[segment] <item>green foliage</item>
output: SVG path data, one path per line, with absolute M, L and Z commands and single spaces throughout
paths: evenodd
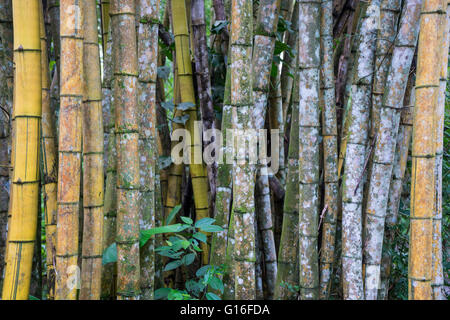
M 289 292 L 294 293 L 297 295 L 298 298 L 300 291 L 300 287 L 297 285 L 292 285 L 284 281 L 283 280 L 280 284 L 281 287 L 286 288 Z
M 207 238 L 204 232 L 218 232 L 223 230 L 220 226 L 214 225 L 215 219 L 209 218 L 204 218 L 194 223 L 190 217 L 179 217 L 183 223 L 177 224 L 179 227 L 171 231 L 165 246 L 156 247 L 155 252 L 172 260 L 166 264 L 163 271 L 168 271 L 176 269 L 183 266 L 190 266 L 194 261 L 200 251 L 200 242 L 207 243 Z M 190 279 L 186 281 L 184 290 L 168 288 L 160 288 L 155 291 L 155 299 L 182 300 L 195 300 L 199 299 L 216 300 L 221 300 L 218 296 L 210 290 L 223 293 L 224 287 L 223 283 L 221 279 L 224 272 L 224 266 L 220 266 L 206 265 L 197 270 L 194 279 Z M 171 222 L 182 206 L 176 206 L 169 215 L 167 223 Z M 176 225 L 169 225 L 161 228 L 166 228 Z
M 409 199 L 401 199 L 399 211 L 398 223 L 393 227 L 394 237 L 394 242 L 385 245 L 392 258 L 392 263 L 389 283 L 391 287 L 389 291 L 389 299 L 400 300 L 408 300 L 408 262 L 409 230 L 410 222 L 409 215 L 410 217 Z M 410 164 L 408 166 L 410 170 Z
M 194 279 L 187 280 L 185 284 L 185 289 L 183 290 L 168 288 L 160 288 L 155 291 L 155 299 L 180 300 L 200 300 L 204 299 L 209 300 L 221 300 L 219 296 L 215 292 L 219 292 L 223 293 L 224 289 L 223 283 L 221 279 L 225 268 L 223 264 L 219 267 L 211 265 L 206 265 L 197 270 Z

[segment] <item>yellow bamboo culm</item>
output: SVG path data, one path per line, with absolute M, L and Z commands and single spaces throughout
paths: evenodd
M 184 113 L 190 116 L 186 123 L 186 128 L 190 133 L 191 137 L 190 170 L 192 182 L 196 215 L 196 221 L 209 216 L 208 191 L 208 183 L 206 169 L 201 160 L 202 148 L 200 136 L 201 132 L 200 128 L 195 128 L 197 119 L 197 108 L 195 104 L 195 95 L 193 83 L 193 77 L 189 49 L 189 35 L 186 11 L 186 5 L 184 0 L 173 0 L 172 5 L 173 28 L 175 40 L 175 49 L 177 56 L 178 79 L 180 89 L 181 103 L 185 103 L 189 102 L 194 104 L 194 107 L 189 108 Z M 202 264 L 208 264 L 209 258 L 209 249 L 207 244 L 202 243 Z
M 13 162 L 14 172 L 12 178 L 12 214 L 8 237 L 8 250 L 6 260 L 7 261 L 3 286 L 3 300 L 28 300 L 31 277 L 32 261 L 36 235 L 38 208 L 39 186 L 39 165 L 40 125 L 42 112 L 41 95 L 41 49 L 39 29 L 39 0 L 13 0 L 14 58 L 15 63 L 14 86 L 14 99 L 13 114 L 15 134 L 13 144 L 17 146 L 14 150 Z
M 110 17 L 109 13 L 110 7 L 110 0 L 101 0 L 101 19 L 102 35 L 102 39 L 103 57 L 105 57 L 106 53 L 108 36 L 110 24 Z
M 432 255 L 433 215 L 435 199 L 435 177 L 434 173 L 436 150 L 436 121 L 435 114 L 437 106 L 439 87 L 439 64 L 441 47 L 439 42 L 440 38 L 438 34 L 442 8 L 442 0 L 424 0 L 421 12 L 416 79 L 416 98 L 414 112 L 412 154 L 410 233 L 409 253 L 408 290 L 410 300 L 432 300 L 431 280 L 432 276 Z
M 47 297 L 50 301 L 54 299 L 55 271 L 55 256 L 56 234 L 57 196 L 57 159 L 56 132 L 54 114 L 50 102 L 50 78 L 48 59 L 46 48 L 47 44 L 42 6 L 42 1 L 40 1 L 40 28 L 41 48 L 44 48 L 41 53 L 42 91 L 42 135 L 41 139 L 42 165 L 43 172 L 41 173 L 42 187 L 44 203 L 46 242 L 46 257 L 48 293 Z

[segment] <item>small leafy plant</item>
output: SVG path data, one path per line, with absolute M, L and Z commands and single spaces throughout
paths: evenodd
M 221 227 L 213 224 L 216 219 L 208 218 L 204 218 L 195 222 L 189 217 L 179 217 L 183 223 L 170 224 L 180 210 L 181 204 L 173 208 L 163 226 L 140 231 L 140 247 L 144 246 L 153 235 L 160 234 L 168 234 L 170 235 L 166 243 L 167 245 L 155 248 L 155 252 L 162 256 L 172 259 L 165 267 L 163 271 L 169 271 L 184 266 L 191 265 L 201 250 L 200 243 L 207 243 L 207 238 L 206 233 L 224 231 Z M 209 265 L 205 265 L 196 271 L 196 279 L 191 279 L 185 282 L 185 290 L 181 290 L 169 288 L 160 288 L 155 291 L 155 299 L 182 300 L 196 300 L 200 299 L 215 300 L 220 300 L 220 297 L 216 295 L 213 291 L 223 293 L 224 287 L 221 279 L 225 269 L 224 265 L 219 266 Z M 102 263 L 105 264 L 117 261 L 117 250 L 116 243 L 113 243 L 104 251 Z

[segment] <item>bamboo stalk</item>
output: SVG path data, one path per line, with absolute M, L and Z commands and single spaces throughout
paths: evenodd
M 449 39 L 450 25 L 450 2 L 443 0 L 443 8 L 446 12 L 441 13 L 441 25 L 439 31 L 441 49 L 439 90 L 436 114 L 436 152 L 435 175 L 435 186 L 436 191 L 435 200 L 435 207 L 433 215 L 433 225 L 432 280 L 433 300 L 445 300 L 444 285 L 442 239 L 442 192 L 443 188 L 442 183 L 443 158 L 444 148 L 443 143 L 446 96 L 448 65 Z
M 348 35 L 350 53 L 344 51 L 344 64 L 339 67 L 343 68 L 345 65 L 348 69 L 343 69 L 342 76 L 338 73 L 338 78 L 345 78 L 345 82 L 338 81 L 337 88 L 337 101 L 338 105 L 342 101 L 343 112 L 341 124 L 341 128 L 338 167 L 338 176 L 341 178 L 343 166 L 347 148 L 348 132 L 350 124 L 350 120 L 348 116 L 351 113 L 349 101 L 352 93 L 351 87 L 352 89 L 353 80 L 355 72 L 355 61 L 357 54 L 358 46 L 360 42 L 361 32 L 361 27 L 363 18 L 366 14 L 368 5 L 368 1 L 358 1 L 353 18 L 352 24 L 348 26 L 351 31 L 351 35 Z
M 83 201 L 84 213 L 82 253 L 81 287 L 80 300 L 99 300 L 101 295 L 101 280 L 103 241 L 102 236 L 104 213 L 104 200 L 103 137 L 102 91 L 101 84 L 99 47 L 98 38 L 97 9 L 95 1 L 84 0 L 84 41 L 83 45 L 84 53 L 83 60 L 85 87 L 85 91 L 83 111 Z
M 386 216 L 385 242 L 383 245 L 383 252 L 380 279 L 381 283 L 378 295 L 378 300 L 385 300 L 388 296 L 390 269 L 391 269 L 392 259 L 389 248 L 392 245 L 395 234 L 393 229 L 397 223 L 401 195 L 403 188 L 403 182 L 407 165 L 408 152 L 411 140 L 413 120 L 413 111 L 415 99 L 414 90 L 414 85 L 415 79 L 414 74 L 410 74 L 406 88 L 403 109 L 401 113 L 400 125 L 397 137 L 396 148 L 391 180 L 389 190 L 389 197 Z
M 278 255 L 278 267 L 277 278 L 275 288 L 275 299 L 282 300 L 292 300 L 296 298 L 295 293 L 288 289 L 290 285 L 293 288 L 299 285 L 299 268 L 298 264 L 299 240 L 298 224 L 299 218 L 299 203 L 298 198 L 299 182 L 299 148 L 298 143 L 299 129 L 298 120 L 299 114 L 298 110 L 299 102 L 298 65 L 296 71 L 296 78 L 294 84 L 294 90 L 292 100 L 292 113 L 289 149 L 287 161 L 288 167 L 288 171 L 286 185 L 286 191 L 283 212 L 283 219 L 282 230 Z
M 198 97 L 202 123 L 203 145 L 205 150 L 214 137 L 214 142 L 218 138 L 214 135 L 210 136 L 212 131 L 215 127 L 215 118 L 211 90 L 211 78 L 208 63 L 208 52 L 206 32 L 204 0 L 191 0 L 191 16 L 193 37 L 194 56 L 196 79 Z M 211 215 L 214 211 L 216 192 L 217 168 L 216 160 L 206 164 L 210 194 L 209 208 Z
M 57 203 L 57 159 L 56 132 L 54 115 L 54 111 L 51 106 L 50 95 L 50 76 L 47 52 L 47 40 L 45 30 L 44 19 L 42 9 L 40 15 L 41 58 L 42 88 L 42 135 L 41 139 L 42 169 L 41 177 L 42 184 L 41 188 L 43 192 L 45 220 L 46 246 L 47 282 L 48 294 L 48 299 L 54 299 L 55 279 L 55 259 Z M 42 6 L 41 0 L 39 5 Z
M 337 152 L 338 144 L 337 119 L 336 115 L 335 100 L 334 70 L 333 61 L 333 31 L 332 26 L 333 18 L 332 13 L 333 5 L 332 1 L 327 0 L 323 0 L 321 4 L 321 68 L 321 99 L 322 121 L 324 178 L 325 192 L 324 197 L 325 215 L 323 219 L 322 242 L 321 246 L 320 267 L 321 272 L 320 277 L 320 287 L 319 298 L 328 300 L 330 291 L 334 259 L 337 216 L 338 208 L 338 183 L 337 166 L 338 156 Z
M 76 300 L 77 286 L 68 280 L 77 267 L 79 238 L 79 224 L 81 183 L 80 179 L 81 171 L 82 133 L 81 134 L 82 116 L 83 82 L 83 35 L 82 31 L 83 19 L 83 3 L 72 0 L 65 0 L 60 3 L 60 15 L 61 27 L 60 31 L 61 45 L 61 52 L 68 53 L 61 56 L 60 103 L 59 139 L 58 202 L 57 225 L 56 262 L 56 276 L 55 299 L 60 300 Z
M 115 115 L 113 101 L 113 93 L 114 85 L 112 53 L 111 24 L 110 24 L 103 66 L 104 67 L 102 89 L 102 107 L 103 111 L 104 127 L 108 132 L 109 137 L 105 149 L 106 173 L 104 205 L 103 240 L 103 250 L 109 247 L 115 240 L 116 230 L 117 206 L 117 194 L 116 190 L 117 178 L 117 158 L 115 128 Z M 116 266 L 116 262 L 102 266 L 102 291 L 101 295 L 103 299 L 110 299 L 115 296 L 115 288 L 117 271 Z
M 117 300 L 132 300 L 138 298 L 140 291 L 139 285 L 140 273 L 139 250 L 139 218 L 140 192 L 139 147 L 138 142 L 139 138 L 138 91 L 138 68 L 135 20 L 135 4 L 134 0 L 119 1 L 113 0 L 110 9 L 112 30 L 113 48 L 113 53 L 112 57 L 114 62 L 113 73 L 115 78 L 113 103 L 115 112 L 115 125 L 117 160 L 117 221 L 116 225 L 117 261 Z
M 101 21 L 102 39 L 103 57 L 105 57 L 107 53 L 107 44 L 110 31 L 110 4 L 111 0 L 102 0 L 100 1 L 101 11 Z
M 0 60 L 2 67 L 0 70 L 0 104 L 5 109 L 0 111 L 0 287 L 2 287 L 3 274 L 6 254 L 8 216 L 10 197 L 10 186 L 11 148 L 12 125 L 11 127 L 13 87 L 13 39 L 12 16 L 12 7 L 11 0 L 2 0 L 0 3 L 0 37 L 2 45 L 0 49 Z
M 60 4 L 61 0 L 47 0 L 47 10 L 49 15 L 50 21 L 50 30 L 52 35 L 53 41 L 54 51 L 54 55 L 56 63 L 57 71 L 59 73 L 61 72 L 61 68 L 60 64 L 61 58 L 61 52 L 60 29 Z M 59 81 L 62 78 L 58 77 L 58 87 L 59 85 Z
M 379 112 L 379 125 L 375 130 L 376 142 L 370 174 L 366 209 L 365 210 L 363 261 L 365 284 L 365 299 L 376 300 L 380 282 L 380 269 L 385 222 L 389 193 L 389 189 L 385 187 L 391 179 L 394 158 L 402 104 L 407 84 L 408 76 L 413 58 L 419 29 L 418 24 L 421 0 L 407 0 L 392 55 L 392 61 L 387 74 L 387 79 Z
M 276 32 L 280 7 L 280 0 L 266 0 L 259 3 L 254 34 L 254 47 L 252 60 L 253 94 L 254 107 L 252 113 L 253 128 L 257 130 L 264 129 L 265 122 L 268 105 L 268 101 L 273 52 L 275 47 Z M 264 271 L 267 288 L 266 299 L 273 299 L 274 289 L 276 278 L 277 269 L 276 262 L 276 253 L 273 230 L 272 213 L 268 176 L 267 159 L 260 159 L 257 168 L 255 196 L 256 206 L 256 213 L 258 224 L 258 230 L 265 241 L 261 241 L 264 261 Z M 259 145 L 260 151 L 266 146 Z M 283 123 L 281 118 L 279 123 Z
M 191 103 L 195 105 L 187 109 L 184 114 L 189 115 L 186 125 L 187 130 L 189 131 L 191 136 L 190 146 L 190 170 L 193 188 L 194 200 L 196 216 L 196 221 L 209 216 L 208 191 L 208 181 L 205 167 L 202 161 L 196 160 L 201 153 L 201 139 L 199 129 L 195 128 L 197 119 L 197 110 L 194 90 L 192 69 L 189 52 L 189 33 L 186 11 L 186 3 L 182 0 L 174 0 L 172 3 L 172 8 L 173 26 L 177 56 L 178 79 L 180 88 L 180 103 Z M 202 264 L 208 264 L 209 260 L 209 249 L 207 244 L 202 243 Z
M 299 1 L 299 34 L 304 35 L 299 38 L 298 50 L 299 57 L 299 164 L 299 264 L 300 297 L 304 300 L 309 299 L 318 299 L 319 295 L 318 243 L 319 203 L 319 162 L 319 142 L 320 118 L 319 97 L 320 83 L 319 79 L 320 61 L 319 49 L 320 43 L 320 1 L 310 2 Z
M 279 144 L 279 168 L 276 176 L 280 181 L 283 186 L 285 184 L 286 174 L 284 142 L 284 138 L 285 118 L 284 120 L 285 113 L 283 109 L 282 91 L 281 84 L 281 78 L 284 73 L 282 73 L 282 65 L 280 62 L 277 66 L 276 76 L 271 78 L 269 97 L 270 123 L 270 127 L 273 129 L 278 129 L 280 139 Z M 286 21 L 291 21 L 294 9 L 294 1 L 290 0 L 281 0 L 279 6 L 280 16 Z M 284 42 L 288 35 L 287 31 L 283 36 Z M 282 64 L 287 66 L 287 61 Z M 284 57 L 288 54 L 284 53 Z
M 291 99 L 294 80 L 294 76 L 291 73 L 295 74 L 296 61 L 297 57 L 285 53 L 281 70 L 281 77 L 280 84 L 281 88 L 282 102 L 283 117 L 286 127 L 287 112 L 288 108 L 291 103 Z M 298 14 L 298 10 L 299 2 L 295 1 L 292 15 L 291 24 L 292 33 L 286 33 L 286 44 L 291 48 L 295 48 L 298 40 Z
M 140 135 L 140 176 L 142 189 L 141 194 L 140 226 L 141 230 L 147 230 L 155 227 L 156 184 L 160 182 L 156 180 L 156 167 L 158 155 L 157 149 L 156 108 L 156 91 L 158 48 L 159 8 L 160 0 L 140 0 L 138 16 L 139 20 L 138 37 L 139 84 L 138 88 L 139 94 L 138 102 L 141 116 Z M 141 295 L 140 299 L 149 300 L 153 299 L 155 263 L 154 247 L 156 246 L 152 237 L 140 252 L 141 258 L 140 262 L 141 272 Z
M 435 177 L 434 172 L 436 153 L 436 124 L 435 114 L 437 110 L 440 68 L 436 68 L 440 61 L 439 52 L 440 46 L 438 33 L 442 8 L 442 0 L 424 0 L 421 12 L 417 67 L 415 88 L 416 92 L 415 108 L 413 124 L 411 193 L 410 228 L 408 284 L 408 291 L 409 299 L 418 300 L 427 300 L 432 299 L 432 290 L 431 286 L 432 272 L 433 215 L 435 200 Z
M 383 0 L 381 5 L 380 16 L 380 29 L 378 34 L 376 51 L 375 54 L 374 75 L 372 97 L 371 120 L 371 125 L 369 137 L 372 141 L 375 137 L 375 134 L 380 123 L 380 111 L 383 103 L 382 99 L 385 91 L 385 87 L 387 76 L 391 63 L 393 47 L 397 34 L 396 32 L 401 3 L 401 0 Z
M 375 50 L 375 41 L 379 27 L 380 5 L 380 0 L 370 0 L 368 5 L 366 13 L 363 17 L 357 56 L 355 60 L 355 71 L 352 83 L 352 97 L 349 107 L 349 123 L 347 143 L 347 150 L 345 156 L 345 169 L 343 179 L 342 212 L 342 255 L 344 295 L 344 299 L 359 300 L 364 298 L 362 266 L 362 214 L 363 184 L 362 180 L 365 173 L 365 161 L 369 127 L 369 111 L 371 91 L 373 76 L 373 66 Z
M 42 112 L 41 91 L 41 58 L 39 18 L 39 1 L 14 0 L 12 4 L 14 39 L 14 59 L 15 63 L 14 86 L 14 106 L 13 115 L 15 130 L 13 145 L 22 147 L 14 148 L 13 163 L 14 171 L 12 179 L 12 198 L 11 211 L 12 215 L 8 235 L 8 247 L 2 295 L 2 300 L 26 300 L 29 295 L 33 254 L 36 238 L 39 190 L 39 153 L 40 125 Z
M 233 254 L 235 273 L 235 300 L 250 300 L 255 298 L 255 218 L 254 203 L 255 169 L 253 165 L 249 164 L 249 151 L 245 149 L 245 144 L 237 146 L 239 142 L 244 143 L 248 139 L 249 131 L 243 136 L 245 130 L 252 129 L 251 114 L 253 107 L 252 84 L 252 62 L 253 16 L 252 1 L 247 0 L 241 1 L 233 0 L 231 5 L 232 9 L 231 36 L 230 40 L 231 50 L 231 89 L 232 123 L 233 129 L 239 129 L 235 133 L 238 143 L 233 143 L 236 153 L 234 158 L 233 173 L 233 208 L 235 241 Z
M 211 248 L 210 264 L 219 266 L 225 263 L 228 267 L 223 278 L 225 290 L 224 291 L 224 297 L 227 295 L 234 298 L 234 281 L 233 264 L 229 263 L 231 258 L 226 252 L 230 250 L 228 244 L 232 245 L 229 238 L 233 221 L 230 213 L 232 202 L 232 166 L 222 159 L 218 165 L 216 203 L 214 213 L 215 223 L 223 228 L 223 231 L 214 233 L 212 237 Z M 231 93 L 230 89 L 231 85 L 231 75 L 230 60 L 228 60 L 226 75 L 222 114 L 222 118 L 221 129 L 223 133 L 221 150 L 222 156 L 226 159 L 230 159 L 230 150 L 226 147 L 233 141 L 228 141 L 226 131 L 232 128 L 232 118 Z

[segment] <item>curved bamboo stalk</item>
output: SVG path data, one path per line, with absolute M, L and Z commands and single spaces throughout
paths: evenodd
M 440 72 L 439 90 L 436 114 L 436 152 L 435 175 L 436 194 L 435 205 L 435 210 L 433 216 L 433 228 L 432 279 L 433 300 L 445 300 L 444 285 L 443 263 L 442 240 L 442 178 L 443 158 L 444 146 L 443 148 L 444 125 L 446 98 L 447 77 L 448 67 L 449 38 L 450 26 L 450 2 L 443 0 L 443 9 L 447 11 L 441 15 L 440 37 L 442 37 L 439 42 L 441 44 Z
M 233 211 L 235 240 L 233 254 L 235 273 L 235 299 L 242 300 L 250 300 L 255 298 L 255 216 L 254 205 L 255 167 L 249 163 L 249 151 L 241 146 L 237 148 L 237 143 L 233 143 L 234 149 L 236 153 L 233 168 Z M 233 129 L 240 131 L 235 133 L 237 140 L 243 143 L 248 139 L 249 131 L 244 137 L 242 131 L 253 129 L 251 114 L 253 107 L 252 84 L 252 61 L 253 17 L 252 0 L 232 0 L 232 9 L 231 36 L 230 40 L 231 52 L 231 89 L 232 123 Z
M 373 66 L 375 50 L 375 41 L 379 27 L 380 5 L 380 0 L 369 0 L 367 10 L 362 21 L 360 39 L 357 56 L 355 60 L 355 71 L 352 83 L 352 97 L 349 107 L 349 123 L 347 143 L 347 150 L 345 156 L 345 170 L 343 178 L 342 213 L 342 254 L 344 299 L 359 300 L 364 298 L 362 267 L 362 210 L 363 186 L 362 180 L 365 173 L 366 148 L 369 128 L 369 114 L 371 90 L 373 78 Z
M 409 73 L 414 54 L 419 29 L 418 24 L 421 0 L 407 0 L 400 27 L 392 55 L 392 61 L 387 75 L 387 79 L 379 112 L 379 125 L 375 132 L 376 141 L 369 183 L 367 203 L 365 213 L 364 234 L 363 263 L 365 282 L 365 298 L 369 300 L 376 300 L 380 282 L 380 269 L 384 231 L 384 226 L 388 204 L 389 190 L 386 186 L 391 179 L 392 171 L 401 112 Z
M 47 53 L 47 41 L 44 22 L 43 12 L 40 10 L 40 26 L 41 48 L 42 98 L 42 134 L 41 141 L 42 163 L 42 171 L 41 175 L 44 204 L 45 222 L 46 244 L 47 285 L 48 291 L 48 299 L 54 299 L 55 279 L 55 259 L 57 203 L 57 156 L 56 133 L 54 111 L 51 106 L 50 95 L 50 77 Z
M 293 288 L 299 285 L 298 253 L 299 249 L 299 235 L 298 231 L 299 211 L 298 191 L 299 185 L 299 150 L 298 141 L 299 131 L 298 120 L 299 114 L 298 110 L 299 102 L 298 65 L 297 64 L 292 103 L 292 113 L 288 159 L 287 158 L 288 169 L 285 198 L 283 212 L 283 219 L 282 230 L 278 254 L 278 270 L 274 298 L 280 300 L 292 300 L 296 298 L 296 293 L 289 289 L 289 286 Z
M 351 91 L 355 70 L 355 61 L 361 34 L 362 17 L 364 17 L 366 13 L 368 5 L 368 1 L 358 1 L 353 18 L 352 24 L 349 24 L 348 29 L 351 30 L 351 35 L 347 35 L 349 43 L 350 53 L 347 50 L 344 54 L 344 61 L 340 68 L 347 68 L 338 70 L 343 74 L 338 74 L 338 78 L 345 78 L 344 82 L 339 81 L 337 85 L 337 104 L 342 103 L 343 111 L 341 126 L 340 142 L 338 160 L 338 177 L 341 178 L 342 170 L 347 149 L 348 131 L 350 120 L 348 116 L 350 109 L 349 100 L 351 97 Z
M 61 52 L 66 52 L 61 58 L 59 139 L 58 202 L 57 226 L 56 261 L 56 273 L 55 300 L 75 300 L 77 291 L 76 285 L 72 284 L 69 279 L 77 268 L 79 245 L 80 186 L 81 166 L 82 138 L 81 126 L 82 122 L 83 76 L 83 35 L 82 31 L 83 21 L 83 3 L 75 0 L 65 0 L 60 2 L 60 15 L 61 27 L 60 31 L 61 45 Z
M 335 98 L 334 70 L 333 61 L 333 15 L 332 17 L 333 3 L 329 0 L 322 0 L 321 9 L 321 73 L 321 98 L 322 120 L 323 153 L 324 175 L 324 203 L 326 212 L 323 221 L 322 239 L 320 263 L 320 288 L 319 297 L 322 299 L 328 299 L 330 291 L 332 274 L 332 270 L 334 259 L 336 229 L 338 206 L 338 185 L 337 164 L 338 156 L 337 152 L 338 144 L 337 119 L 336 117 Z
M 285 53 L 283 58 L 283 62 L 281 70 L 281 77 L 280 81 L 282 101 L 282 105 L 284 124 L 286 127 L 287 114 L 288 108 L 291 103 L 291 99 L 294 80 L 295 69 L 297 56 L 292 56 L 286 53 Z M 295 1 L 292 15 L 291 24 L 292 33 L 286 33 L 286 44 L 291 48 L 295 48 L 297 44 L 298 38 L 298 16 L 299 12 L 298 10 L 299 2 Z
M 84 41 L 83 46 L 84 54 L 83 58 L 85 90 L 83 113 L 83 203 L 84 211 L 82 253 L 81 285 L 80 300 L 100 300 L 101 292 L 102 250 L 103 241 L 102 237 L 104 209 L 104 202 L 103 133 L 102 95 L 98 36 L 97 7 L 95 2 L 91 0 L 84 0 Z
M 432 272 L 433 215 L 435 200 L 435 178 L 434 171 L 436 154 L 436 135 L 435 116 L 438 101 L 440 68 L 436 68 L 441 60 L 439 55 L 440 47 L 438 32 L 441 18 L 442 0 L 424 0 L 421 12 L 417 67 L 415 88 L 416 92 L 415 108 L 413 125 L 411 192 L 410 230 L 408 283 L 408 291 L 409 299 L 416 300 L 427 300 L 432 299 L 432 290 L 431 286 Z
M 139 73 L 138 100 L 141 117 L 140 134 L 140 179 L 142 188 L 141 195 L 140 227 L 142 231 L 155 227 L 155 218 L 156 184 L 160 182 L 156 180 L 156 166 L 158 155 L 157 149 L 156 108 L 156 90 L 157 70 L 159 14 L 160 0 L 140 0 L 138 16 L 139 21 L 138 36 L 138 55 Z M 153 299 L 155 263 L 154 245 L 154 237 L 148 241 L 148 243 L 141 249 L 140 258 L 141 277 L 140 281 L 141 295 L 140 299 L 149 300 Z
M 413 111 L 415 99 L 414 90 L 414 85 L 415 79 L 414 74 L 410 74 L 404 97 L 403 109 L 401 113 L 400 125 L 397 137 L 395 156 L 392 171 L 392 177 L 389 189 L 389 197 L 386 216 L 385 242 L 383 245 L 383 252 L 380 279 L 381 282 L 378 294 L 378 300 L 386 300 L 388 296 L 390 269 L 392 261 L 389 248 L 393 241 L 395 235 L 393 228 L 397 224 L 399 207 L 403 186 L 403 182 L 407 165 L 408 152 L 411 140 L 413 120 Z
M 23 300 L 28 299 L 31 277 L 33 254 L 36 238 L 37 217 L 39 210 L 38 206 L 39 190 L 39 163 L 40 125 L 42 112 L 41 103 L 41 66 L 39 0 L 14 0 L 12 4 L 14 37 L 14 59 L 15 63 L 14 86 L 14 108 L 13 115 L 15 130 L 13 145 L 22 147 L 14 148 L 13 163 L 11 218 L 8 234 L 8 247 L 2 295 L 2 300 Z
M 281 77 L 285 75 L 282 70 L 282 66 L 288 66 L 286 61 L 283 65 L 280 62 L 277 66 L 276 76 L 270 78 L 269 103 L 270 117 L 269 117 L 271 129 L 278 129 L 280 138 L 279 145 L 279 157 L 278 155 L 279 168 L 276 176 L 282 185 L 285 185 L 286 181 L 285 150 L 284 149 L 285 123 L 286 121 L 285 116 L 286 110 L 283 110 L 283 106 L 281 82 Z M 279 7 L 279 15 L 286 21 L 291 21 L 293 13 L 295 0 L 281 0 Z M 286 41 L 288 34 L 287 30 L 283 36 L 283 40 Z M 280 230 L 276 230 L 276 236 Z M 276 228 L 280 225 L 276 223 Z M 287 56 L 286 52 L 283 56 Z
M 129 0 L 123 1 L 113 0 L 110 9 L 112 30 L 113 48 L 113 53 L 112 57 L 114 62 L 113 72 L 115 77 L 114 92 L 115 127 L 117 159 L 117 223 L 116 228 L 117 258 L 117 300 L 132 300 L 137 298 L 139 294 L 140 265 L 139 258 L 139 225 L 140 185 L 139 141 L 138 88 L 138 68 L 135 19 L 135 0 Z
M 371 125 L 369 137 L 372 141 L 375 137 L 375 134 L 380 123 L 380 111 L 383 103 L 382 99 L 386 88 L 385 84 L 392 58 L 392 51 L 396 37 L 396 32 L 401 4 L 401 0 L 383 0 L 381 4 L 380 17 L 380 29 L 378 34 L 376 51 L 375 54 L 374 75 L 372 97 L 371 120 Z
M 178 80 L 179 82 L 181 103 L 185 103 L 189 102 L 195 105 L 183 112 L 189 117 L 185 125 L 191 136 L 190 158 L 191 162 L 189 166 L 192 180 L 196 218 L 198 220 L 209 216 L 208 191 L 208 183 L 206 169 L 202 161 L 196 160 L 198 155 L 202 153 L 200 131 L 196 128 L 197 114 L 197 109 L 195 103 L 196 100 L 194 91 L 192 69 L 189 52 L 189 32 L 186 13 L 186 5 L 184 0 L 173 0 L 172 5 L 173 29 L 174 29 L 175 45 L 177 56 Z M 209 260 L 209 249 L 207 244 L 202 243 L 202 264 L 208 264 Z

